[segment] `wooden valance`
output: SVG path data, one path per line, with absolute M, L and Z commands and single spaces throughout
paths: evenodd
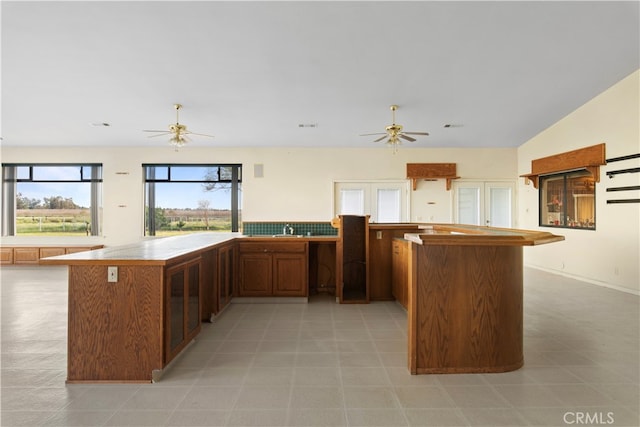
M 593 175 L 595 182 L 600 182 L 600 166 L 606 164 L 605 148 L 606 144 L 602 143 L 593 146 L 566 152 L 538 159 L 532 160 L 531 165 L 531 173 L 520 176 L 525 178 L 526 185 L 531 181 L 536 189 L 538 188 L 538 179 L 540 175 L 545 175 L 570 171 L 580 169 L 585 169 Z
M 407 163 L 407 178 L 412 180 L 412 186 L 413 190 L 417 190 L 417 181 L 420 179 L 432 180 L 439 179 L 446 179 L 446 189 L 450 191 L 451 185 L 451 181 L 458 178 L 456 171 L 456 163 Z

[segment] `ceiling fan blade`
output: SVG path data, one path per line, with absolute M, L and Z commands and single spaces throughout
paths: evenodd
M 147 132 L 164 133 L 170 133 L 170 131 L 164 130 L 143 130 L 143 132 Z
M 164 133 L 160 133 L 155 135 L 149 135 L 148 138 L 151 138 L 161 136 L 165 136 L 170 135 L 173 133 L 171 132 L 162 132 Z
M 381 141 L 386 138 L 387 138 L 387 135 L 386 134 L 381 137 L 373 141 L 373 142 L 377 142 Z
M 387 135 L 387 133 L 383 133 L 377 132 L 379 133 L 373 133 L 363 134 L 358 135 L 360 136 L 364 136 L 381 135 Z
M 423 135 L 427 136 L 430 134 L 426 132 L 403 132 L 404 134 L 417 135 Z
M 408 136 L 403 133 L 401 133 L 397 135 L 399 136 L 399 137 L 411 142 L 417 141 L 415 140 L 417 139 Z
M 185 131 L 187 132 L 183 132 L 183 134 L 195 135 L 200 136 L 209 137 L 213 138 L 215 136 L 211 135 L 203 134 L 191 132 L 192 131 Z

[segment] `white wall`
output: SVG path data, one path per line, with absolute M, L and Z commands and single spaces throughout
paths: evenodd
M 333 182 L 343 180 L 406 179 L 406 163 L 456 162 L 459 176 L 466 179 L 516 179 L 516 149 L 425 149 L 401 147 L 396 155 L 387 147 L 362 149 L 310 148 L 211 148 L 185 147 L 176 153 L 171 147 L 161 145 L 154 152 L 146 148 L 117 148 L 105 147 L 89 148 L 64 147 L 52 148 L 30 147 L 26 148 L 2 147 L 2 162 L 103 162 L 103 237 L 89 239 L 109 246 L 133 242 L 143 238 L 143 190 L 142 163 L 243 163 L 243 221 L 329 221 L 333 215 Z M 411 191 L 411 221 L 450 222 L 452 217 L 451 206 L 451 191 L 446 191 L 444 179 L 433 182 L 419 181 L 417 191 Z M 253 177 L 254 164 L 263 164 L 264 178 Z M 5 243 L 44 239 L 4 238 Z
M 640 204 L 607 204 L 606 199 L 629 198 L 640 198 L 640 192 L 607 193 L 605 188 L 615 186 L 640 185 L 640 174 L 626 174 L 610 179 L 606 176 L 606 171 L 640 166 L 640 161 L 636 159 L 631 161 L 611 163 L 601 168 L 601 181 L 596 186 L 596 231 L 538 228 L 538 190 L 520 180 L 519 189 L 519 215 L 521 228 L 552 231 L 565 236 L 565 242 L 525 249 L 525 264 L 530 265 L 640 294 Z M 640 153 L 640 106 L 639 93 L 640 70 L 635 72 L 532 139 L 518 148 L 518 175 L 531 172 L 531 160 L 601 143 L 606 143 L 606 158 Z

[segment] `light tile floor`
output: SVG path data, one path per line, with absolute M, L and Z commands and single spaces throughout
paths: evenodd
M 66 267 L 17 268 L 8 266 L 1 271 L 2 328 L 1 333 L 1 426 L 446 426 L 545 426 L 592 425 L 639 426 L 639 297 L 531 269 L 525 269 L 525 368 L 509 373 L 497 374 L 409 376 L 406 366 L 406 313 L 393 301 L 363 305 L 337 305 L 329 298 L 313 297 L 309 304 L 233 304 L 212 324 L 204 324 L 202 333 L 158 383 L 145 385 L 65 385 L 66 355 Z

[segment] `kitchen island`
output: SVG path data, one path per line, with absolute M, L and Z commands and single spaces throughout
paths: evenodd
M 68 332 L 67 383 L 98 382 L 150 382 L 160 377 L 165 369 L 190 344 L 200 331 L 202 320 L 208 320 L 222 312 L 234 296 L 299 297 L 306 298 L 308 294 L 308 249 L 310 240 L 315 245 L 336 243 L 336 236 L 244 236 L 238 233 L 201 233 L 179 236 L 151 239 L 128 245 L 109 247 L 88 252 L 50 257 L 40 261 L 43 265 L 68 265 Z
M 96 382 L 150 382 L 161 375 L 162 371 L 193 339 L 200 331 L 203 294 L 217 275 L 211 269 L 211 262 L 216 259 L 218 249 L 224 248 L 238 237 L 237 233 L 219 234 L 204 233 L 174 237 L 144 240 L 138 243 L 43 259 L 40 263 L 52 265 L 68 265 L 68 332 L 67 383 Z
M 434 224 L 425 227 L 418 233 L 407 233 L 404 238 L 411 242 L 407 255 L 408 283 L 408 335 L 409 369 L 412 374 L 460 373 L 490 373 L 511 371 L 520 368 L 524 364 L 523 345 L 523 247 L 562 241 L 564 237 L 545 232 L 450 224 Z
M 41 264 L 69 266 L 67 382 L 149 382 L 156 379 L 199 333 L 202 323 L 220 314 L 233 298 L 243 297 L 268 301 L 275 297 L 307 300 L 310 285 L 321 272 L 314 257 L 324 252 L 322 265 L 335 264 L 335 271 L 317 283 L 339 287 L 341 253 L 334 248 L 344 236 L 246 236 L 236 233 L 202 233 L 147 240 L 132 244 L 42 259 Z M 455 225 L 398 224 L 371 228 L 376 242 L 376 260 L 383 259 L 385 250 L 390 283 L 391 243 L 400 230 L 405 230 L 404 239 L 411 243 L 404 262 L 408 279 L 403 285 L 407 290 L 409 369 L 411 373 L 504 372 L 522 367 L 522 246 L 560 241 L 564 238 L 549 233 Z

